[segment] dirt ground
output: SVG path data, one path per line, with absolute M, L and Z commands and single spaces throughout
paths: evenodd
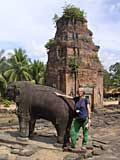
M 117 100 L 115 101 L 104 101 L 103 104 L 104 106 L 113 105 L 118 105 L 119 102 Z
M 53 125 L 49 122 L 44 120 L 39 120 L 36 125 L 36 132 L 35 136 L 31 139 L 26 141 L 20 141 L 18 138 L 18 127 L 19 129 L 17 118 L 10 110 L 10 107 L 8 113 L 0 113 L 0 160 L 55 160 L 119 160 L 120 154 L 120 125 L 119 127 L 120 121 L 120 106 L 115 102 L 110 103 L 108 102 L 109 103 L 104 103 L 105 106 L 100 108 L 96 108 L 94 113 L 92 115 L 92 125 L 89 132 L 89 142 L 87 152 L 85 155 L 69 152 L 63 152 L 62 148 L 60 147 L 55 147 L 54 145 L 56 142 L 56 130 L 55 130 Z M 77 142 L 77 147 L 80 147 L 81 145 L 82 136 L 82 132 L 80 132 L 79 140 Z

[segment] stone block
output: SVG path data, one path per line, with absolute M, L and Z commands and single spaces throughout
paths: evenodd
M 98 156 L 103 154 L 103 151 L 100 149 L 94 149 L 92 152 L 92 153 L 94 156 Z
M 0 160 L 8 160 L 8 154 L 0 154 Z

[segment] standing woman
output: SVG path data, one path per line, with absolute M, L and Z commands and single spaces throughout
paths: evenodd
M 75 101 L 75 105 L 76 115 L 73 121 L 70 132 L 71 143 L 71 147 L 74 148 L 76 148 L 76 143 L 79 131 L 82 126 L 83 133 L 82 148 L 80 149 L 86 149 L 86 147 L 88 140 L 88 134 L 89 128 L 91 124 L 91 112 L 89 100 L 85 98 L 85 92 L 84 88 L 79 88 L 78 91 L 78 96 L 73 98 L 73 97 L 61 94 L 55 92 L 58 96 L 62 96 L 67 98 L 71 98 Z

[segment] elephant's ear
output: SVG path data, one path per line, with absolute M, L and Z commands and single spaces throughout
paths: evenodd
M 17 83 L 18 82 L 14 82 L 10 84 L 11 89 L 14 91 L 14 95 L 17 96 L 21 95 L 20 94 L 20 88 Z
M 20 88 L 16 87 L 15 91 L 15 95 L 18 96 L 20 96 Z
M 15 102 L 18 103 L 20 102 L 21 98 L 21 91 L 20 87 L 16 86 L 15 91 Z

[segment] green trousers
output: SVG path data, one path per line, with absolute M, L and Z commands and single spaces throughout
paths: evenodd
M 88 127 L 87 129 L 86 124 L 88 123 L 88 119 L 87 117 L 85 121 L 80 121 L 82 120 L 75 118 L 77 119 L 73 120 L 72 126 L 70 132 L 71 143 L 71 147 L 75 148 L 76 144 L 76 142 L 80 128 L 82 127 L 83 133 L 83 135 L 82 146 L 86 146 L 86 145 L 88 141 Z

